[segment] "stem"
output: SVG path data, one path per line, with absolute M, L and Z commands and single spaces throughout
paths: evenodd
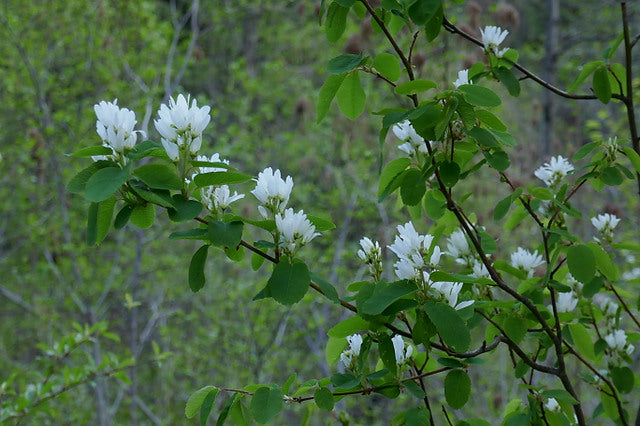
M 638 137 L 638 132 L 636 124 L 633 95 L 632 74 L 633 69 L 632 64 L 632 48 L 635 41 L 632 43 L 630 39 L 627 12 L 626 1 L 621 1 L 621 8 L 623 29 L 625 49 L 625 66 L 627 75 L 626 78 L 626 96 L 624 100 L 626 108 L 630 131 L 632 145 L 636 153 L 640 154 L 640 141 Z M 636 175 L 638 183 L 638 193 L 640 196 L 640 173 L 637 172 Z

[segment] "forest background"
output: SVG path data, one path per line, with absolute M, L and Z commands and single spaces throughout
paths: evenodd
M 309 293 L 302 303 L 289 307 L 252 299 L 268 277 L 266 267 L 255 271 L 217 256 L 207 262 L 207 286 L 196 295 L 189 290 L 185 267 L 198 244 L 188 240 L 168 245 L 169 226 L 113 232 L 97 248 L 85 245 L 87 202 L 66 192 L 66 183 L 87 164 L 64 155 L 98 142 L 93 104 L 114 99 L 137 112 L 139 127 L 154 135 L 150 121 L 160 104 L 176 93 L 188 93 L 213 109 L 203 146 L 252 174 L 270 165 L 296 178 L 295 203 L 329 213 L 336 226 L 330 238 L 319 239 L 306 249 L 316 271 L 344 293 L 344 274 L 353 282 L 367 273 L 355 256 L 362 235 L 374 236 L 384 245 L 391 243 L 395 224 L 404 223 L 406 214 L 390 204 L 379 204 L 375 198 L 381 155 L 392 155 L 398 143 L 390 134 L 382 148 L 378 141 L 379 117 L 369 114 L 390 95 L 370 83 L 367 111 L 353 122 L 339 115 L 335 105 L 323 123 L 316 123 L 316 96 L 327 75 L 326 60 L 340 53 L 378 54 L 386 48 L 369 25 L 349 21 L 348 37 L 330 47 L 318 22 L 319 1 L 170 1 L 2 0 L 0 10 L 0 210 L 0 382 L 12 377 L 10 388 L 22 391 L 48 375 L 47 351 L 64 336 L 74 333 L 74 324 L 93 326 L 99 331 L 65 362 L 69 368 L 105 362 L 123 367 L 108 377 L 96 377 L 43 403 L 23 420 L 31 424 L 140 424 L 185 424 L 184 405 L 191 392 L 209 383 L 239 388 L 250 382 L 283 383 L 294 370 L 303 380 L 332 374 L 325 357 L 326 330 L 348 315 Z M 567 87 L 576 77 L 579 65 L 599 55 L 619 33 L 619 2 L 610 0 L 540 0 L 501 2 L 477 0 L 461 4 L 448 3 L 446 13 L 471 34 L 488 24 L 509 29 L 509 45 L 519 48 L 520 63 L 558 87 Z M 534 179 L 532 171 L 554 154 L 570 155 L 588 142 L 624 132 L 624 118 L 615 106 L 564 100 L 525 81 L 520 99 L 504 97 L 500 115 L 520 144 L 512 154 L 511 174 L 524 181 Z M 456 72 L 483 58 L 481 50 L 444 31 L 435 44 L 416 42 L 414 63 L 422 75 L 445 86 L 455 79 Z M 493 380 L 502 375 L 511 378 L 505 350 L 501 362 L 484 368 L 484 376 L 473 377 L 475 390 L 467 409 L 488 420 L 499 418 L 511 396 L 521 392 L 511 380 Z M 631 181 L 627 186 L 585 192 L 576 203 L 588 210 L 614 213 L 626 221 L 620 232 L 637 229 L 640 212 Z M 387 424 L 392 418 L 388 405 L 398 403 L 378 396 L 344 401 L 338 408 L 356 424 Z M 276 422 L 298 424 L 310 406 L 290 406 Z M 483 191 L 488 206 L 503 197 L 478 184 L 469 190 Z M 333 415 L 316 410 L 312 422 L 322 424 L 337 421 Z M 630 7 L 630 27 L 640 28 L 639 8 Z

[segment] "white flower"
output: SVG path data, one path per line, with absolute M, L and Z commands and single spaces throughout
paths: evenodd
M 489 272 L 484 264 L 479 261 L 474 259 L 473 266 L 472 265 L 473 271 L 471 274 L 473 277 L 480 278 L 491 278 Z
M 397 335 L 391 338 L 394 349 L 396 361 L 398 365 L 404 364 L 411 356 L 413 352 L 413 347 L 409 344 L 405 349 L 405 344 L 403 339 L 401 335 Z
M 611 214 L 605 213 L 591 218 L 591 222 L 596 229 L 604 236 L 605 240 L 610 241 L 613 239 L 613 230 L 621 220 L 615 216 Z
M 362 336 L 358 334 L 354 334 L 347 337 L 347 339 L 349 346 L 341 353 L 340 358 L 347 369 L 353 369 L 355 361 L 360 354 L 361 346 L 363 342 Z
M 473 259 L 472 253 L 468 244 L 465 234 L 462 230 L 458 229 L 449 236 L 447 240 L 447 254 L 455 258 L 456 263 L 469 266 L 472 263 Z
M 361 249 L 358 250 L 357 254 L 360 259 L 368 265 L 370 273 L 376 281 L 379 280 L 382 272 L 382 266 L 381 247 L 377 241 L 374 242 L 367 237 L 363 237 L 360 241 Z
M 224 210 L 229 207 L 230 204 L 240 199 L 244 198 L 245 194 L 238 194 L 235 190 L 233 195 L 231 195 L 229 187 L 226 185 L 222 185 L 214 189 L 212 194 L 214 207 Z
M 134 147 L 137 140 L 137 133 L 144 135 L 142 131 L 135 131 L 134 128 L 137 123 L 134 112 L 126 108 L 118 108 L 117 99 L 112 102 L 108 102 L 102 101 L 98 104 L 94 105 L 94 110 L 97 117 L 96 126 L 96 130 L 104 145 L 110 148 L 114 151 L 114 155 L 100 156 L 94 156 L 94 161 L 106 159 L 111 159 L 115 161 L 126 158 L 122 155 L 125 151 L 130 150 Z
M 604 339 L 610 348 L 616 350 L 620 351 L 624 350 L 626 344 L 627 338 L 626 334 L 624 330 L 615 330 L 615 331 L 605 336 Z
M 454 87 L 458 88 L 458 87 L 462 85 L 471 84 L 471 83 L 468 77 L 469 69 L 466 69 L 458 71 L 457 79 L 453 83 Z
M 315 226 L 311 224 L 302 210 L 298 212 L 294 213 L 293 208 L 288 208 L 283 215 L 279 213 L 275 216 L 276 227 L 280 236 L 286 253 L 293 255 L 297 249 L 303 246 L 321 234 L 315 232 Z
M 394 265 L 396 274 L 401 279 L 421 279 L 424 277 L 423 270 L 425 262 L 423 257 L 430 247 L 434 237 L 430 235 L 419 235 L 410 221 L 405 224 L 397 227 L 399 234 L 396 236 L 393 244 L 387 247 L 394 252 L 399 259 Z M 432 265 L 439 260 L 439 251 L 434 248 L 434 252 L 431 256 L 430 261 Z
M 622 280 L 627 281 L 635 280 L 639 278 L 640 278 L 640 267 L 636 267 L 629 271 L 625 271 L 622 275 Z
M 439 246 L 435 246 L 432 255 L 431 255 L 429 263 L 432 268 L 436 268 L 439 263 L 442 253 L 442 252 Z
M 547 186 L 552 187 L 556 186 L 568 173 L 574 169 L 574 168 L 568 160 L 561 156 L 552 157 L 549 163 L 546 163 L 535 171 L 534 175 L 543 181 Z
M 405 121 L 395 124 L 392 128 L 393 133 L 401 140 L 405 142 L 405 143 L 399 146 L 399 149 L 411 156 L 415 155 L 416 151 L 424 154 L 428 153 L 428 149 L 424 139 L 416 132 L 409 120 L 405 120 Z
M 560 407 L 556 399 L 554 398 L 549 398 L 545 404 L 544 403 L 544 408 L 549 411 L 559 411 L 560 409 Z
M 538 254 L 537 250 L 533 253 L 520 247 L 515 252 L 511 254 L 511 263 L 514 267 L 527 272 L 529 278 L 533 277 L 533 273 L 535 268 L 545 263 L 541 255 Z
M 579 300 L 576 294 L 572 291 L 568 292 L 559 293 L 556 301 L 556 305 L 558 312 L 568 312 L 572 311 L 576 307 Z
M 181 93 L 175 101 L 172 96 L 169 100 L 169 106 L 162 104 L 158 112 L 159 118 L 154 121 L 154 124 L 161 136 L 161 142 L 171 160 L 178 161 L 180 149 L 187 151 L 194 155 L 198 152 L 202 144 L 202 133 L 210 121 L 210 106 L 204 106 L 199 108 L 195 99 L 191 100 L 189 94 L 186 99 Z
M 265 218 L 273 217 L 275 214 L 283 212 L 288 202 L 293 186 L 293 179 L 288 175 L 286 179 L 282 179 L 280 169 L 273 171 L 270 166 L 258 174 L 258 178 L 254 179 L 256 182 L 256 188 L 250 192 L 264 205 L 258 207 L 260 214 Z
M 495 26 L 487 26 L 483 29 L 480 29 L 481 34 L 482 38 L 482 42 L 486 51 L 493 52 L 496 56 L 501 57 L 505 54 L 508 48 L 500 50 L 498 48 L 499 46 L 504 40 L 508 34 L 508 30 L 503 30 L 499 27 Z
M 462 309 L 473 304 L 474 300 L 464 301 L 458 304 L 457 303 L 458 296 L 463 286 L 463 283 L 441 282 L 435 282 L 430 286 L 445 296 L 450 306 L 457 310 Z

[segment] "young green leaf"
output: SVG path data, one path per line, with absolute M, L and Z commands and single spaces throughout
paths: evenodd
M 472 105 L 488 107 L 495 107 L 500 105 L 501 101 L 497 94 L 491 90 L 482 86 L 471 84 L 466 84 L 458 87 L 457 89 L 463 93 L 466 100 Z
M 334 407 L 334 398 L 332 392 L 326 387 L 321 387 L 316 389 L 314 393 L 314 400 L 317 406 L 321 409 L 327 411 L 332 411 Z
M 67 154 L 71 157 L 85 157 L 92 156 L 109 155 L 113 155 L 113 150 L 109 147 L 100 145 L 102 146 L 92 146 L 83 148 L 71 154 Z
M 232 171 L 226 171 L 222 172 L 213 172 L 197 174 L 194 179 L 195 184 L 199 187 L 228 184 L 237 184 L 246 182 L 252 179 L 252 176 Z
M 116 201 L 115 197 L 112 196 L 107 199 L 100 202 L 98 207 L 97 216 L 96 244 L 100 244 L 104 239 L 108 233 L 111 226 L 111 222 Z
M 85 192 L 85 196 L 89 201 L 98 202 L 105 200 L 109 197 L 124 184 L 129 176 L 129 167 L 122 169 L 118 167 L 107 167 L 96 171 L 88 180 L 86 183 Z
M 379 337 L 378 342 L 379 355 L 385 367 L 394 377 L 397 373 L 397 362 L 395 354 L 395 350 L 393 345 L 392 340 L 388 335 L 385 334 Z
M 187 199 L 183 194 L 175 194 L 172 199 L 173 208 L 166 209 L 172 222 L 182 222 L 196 218 L 203 208 L 202 204 L 196 200 Z
M 155 218 L 155 209 L 154 204 L 148 203 L 144 205 L 136 205 L 133 210 L 130 217 L 130 222 L 137 227 L 142 229 L 146 229 L 152 226 L 154 222 Z
M 452 187 L 458 182 L 461 170 L 459 165 L 455 162 L 446 161 L 440 164 L 440 176 L 444 185 L 448 187 Z
M 462 408 L 468 401 L 471 390 L 471 382 L 466 372 L 460 369 L 456 369 L 450 371 L 445 378 L 444 384 L 445 388 L 445 397 L 448 403 L 452 408 L 457 409 Z
M 228 223 L 220 221 L 210 221 L 208 227 L 208 235 L 212 244 L 221 247 L 235 248 L 239 245 L 242 237 L 243 227 L 243 223 L 239 221 L 235 221 Z
M 520 86 L 519 81 L 514 74 L 512 70 L 504 67 L 501 67 L 492 69 L 498 78 L 504 85 L 507 89 L 510 95 L 515 97 L 519 96 L 520 92 Z
M 404 172 L 401 184 L 400 191 L 403 203 L 408 206 L 414 206 L 419 204 L 426 191 L 426 186 L 424 177 L 422 175 L 421 171 L 415 168 L 410 168 Z
M 215 395 L 214 400 L 219 392 L 219 389 L 213 386 L 206 386 L 191 394 L 186 404 L 185 409 L 185 416 L 188 418 L 192 418 L 202 406 L 206 398 L 211 394 Z
M 337 92 L 337 100 L 340 111 L 348 118 L 352 120 L 356 119 L 364 111 L 366 98 L 366 94 L 362 88 L 358 72 L 354 71 L 346 77 Z
M 204 268 L 208 252 L 209 245 L 205 244 L 196 251 L 192 257 L 189 267 L 189 276 L 188 274 L 190 290 L 195 293 L 202 289 L 205 283 L 205 279 Z
M 163 164 L 146 164 L 135 169 L 132 173 L 151 188 L 159 189 L 176 190 L 182 189 L 183 183 L 175 171 L 175 167 L 171 167 Z
M 357 55 L 353 54 L 343 54 L 333 58 L 328 62 L 327 66 L 327 70 L 332 74 L 342 74 L 346 72 L 350 71 L 356 68 L 362 61 L 363 57 L 362 53 Z
M 377 55 L 374 59 L 373 63 L 373 67 L 383 76 L 391 81 L 395 81 L 399 79 L 401 75 L 402 68 L 397 57 L 388 53 L 384 52 Z
M 346 73 L 342 74 L 329 76 L 321 88 L 318 96 L 317 117 L 317 123 L 321 122 L 328 112 L 331 104 L 336 94 L 347 75 Z
M 412 80 L 397 86 L 394 90 L 396 94 L 401 95 L 410 95 L 419 93 L 427 91 L 438 86 L 435 82 L 428 80 Z
M 567 261 L 570 272 L 575 279 L 586 284 L 594 278 L 596 270 L 596 259 L 592 251 L 588 246 L 580 244 L 571 246 L 567 250 Z
M 408 166 L 411 162 L 408 158 L 402 157 L 388 163 L 383 170 L 380 177 L 378 191 L 379 202 L 380 202 L 393 191 L 399 187 L 402 182 L 400 176 L 402 173 Z
M 346 25 L 346 20 L 349 9 L 344 7 L 337 2 L 333 2 L 329 7 L 325 23 L 325 32 L 327 39 L 330 43 L 334 43 L 339 40 L 345 29 Z
M 599 66 L 595 71 L 593 77 L 593 90 L 596 96 L 599 100 L 605 104 L 607 104 L 611 98 L 612 91 L 607 68 L 604 66 Z
M 605 63 L 602 61 L 594 61 L 583 65 L 579 74 L 575 81 L 571 84 L 567 90 L 569 93 L 574 91 L 585 79 L 595 71 L 594 70 Z
M 283 405 L 283 393 L 278 389 L 264 386 L 256 390 L 251 400 L 250 407 L 251 414 L 256 421 L 261 424 L 267 423 L 281 412 Z
M 464 352 L 469 348 L 470 342 L 470 333 L 464 321 L 457 311 L 448 305 L 440 302 L 427 302 L 425 305 L 425 311 L 431 321 L 435 326 L 440 336 L 447 345 L 459 352 Z
M 267 287 L 269 288 L 270 294 L 275 300 L 284 305 L 291 305 L 301 300 L 308 290 L 310 282 L 310 273 L 307 265 L 303 262 L 297 259 L 290 263 L 286 259 L 282 259 L 279 263 L 275 265 L 271 276 L 268 281 Z

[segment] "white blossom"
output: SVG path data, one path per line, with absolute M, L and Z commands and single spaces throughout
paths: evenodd
M 396 361 L 397 364 L 400 365 L 404 364 L 411 356 L 413 352 L 413 346 L 409 345 L 405 347 L 405 343 L 401 335 L 397 335 L 391 338 L 394 349 Z
M 218 187 L 207 187 L 201 189 L 202 200 L 210 211 L 213 211 L 219 209 L 224 210 L 228 208 L 230 204 L 240 199 L 244 198 L 245 194 L 238 194 L 236 190 L 232 196 L 228 185 L 222 185 Z
M 409 120 L 406 120 L 396 124 L 392 128 L 393 133 L 401 140 L 406 143 L 399 146 L 399 149 L 411 156 L 415 155 L 416 150 L 420 153 L 424 154 L 428 153 L 428 149 L 424 139 L 416 132 Z
M 485 28 L 480 30 L 485 51 L 494 53 L 497 57 L 502 57 L 506 52 L 509 48 L 501 49 L 503 50 L 498 49 L 500 44 L 502 43 L 508 34 L 508 30 L 503 30 L 499 27 L 495 26 L 486 26 Z
M 561 156 L 552 157 L 549 163 L 546 163 L 535 171 L 534 175 L 543 181 L 548 187 L 555 187 L 565 176 L 574 169 L 573 165 L 568 160 Z
M 464 301 L 458 304 L 457 302 L 459 294 L 463 286 L 463 283 L 443 282 L 435 282 L 430 286 L 442 294 L 447 300 L 450 306 L 457 310 L 462 309 L 473 304 L 474 300 Z
M 285 210 L 284 214 L 277 213 L 275 217 L 276 227 L 285 251 L 288 255 L 293 255 L 297 249 L 305 245 L 317 236 L 322 234 L 315 232 L 315 227 L 307 218 L 306 214 L 301 210 L 295 213 L 292 208 Z
M 474 260 L 472 267 L 473 271 L 471 274 L 473 277 L 480 278 L 491 278 L 490 274 L 485 265 L 481 262 L 477 260 Z
M 471 251 L 467 240 L 465 234 L 462 230 L 459 229 L 452 233 L 447 239 L 447 254 L 455 258 L 456 263 L 469 266 L 473 263 L 473 255 Z
M 614 229 L 621 220 L 613 214 L 605 213 L 591 218 L 591 222 L 596 229 L 602 234 L 606 241 L 611 241 L 613 238 L 613 233 Z
M 410 221 L 405 224 L 397 227 L 399 235 L 396 236 L 393 244 L 387 247 L 394 252 L 399 259 L 394 265 L 396 274 L 401 279 L 422 279 L 425 277 L 423 269 L 425 266 L 424 256 L 430 247 L 434 237 L 430 235 L 419 235 Z M 429 260 L 431 267 L 435 267 L 436 260 L 439 261 L 439 252 L 434 247 L 434 251 Z
M 626 331 L 618 329 L 609 334 L 604 337 L 604 339 L 609 347 L 614 350 L 623 351 L 626 345 L 627 339 Z
M 622 280 L 627 281 L 635 280 L 639 278 L 640 278 L 640 267 L 636 267 L 632 269 L 633 270 L 625 271 L 621 276 Z
M 558 293 L 556 303 L 556 305 L 558 312 L 568 312 L 572 311 L 576 307 L 579 300 L 577 295 L 572 291 L 568 292 Z
M 554 398 L 549 398 L 545 404 L 544 405 L 545 410 L 552 411 L 559 411 L 560 409 L 560 407 L 556 399 Z
M 292 177 L 287 175 L 286 179 L 282 179 L 280 170 L 276 168 L 275 173 L 270 166 L 258 174 L 258 178 L 254 179 L 256 182 L 256 188 L 250 192 L 264 205 L 258 207 L 260 214 L 265 218 L 269 218 L 278 213 L 283 212 L 288 202 L 294 183 Z
M 181 93 L 175 101 L 172 96 L 169 100 L 169 105 L 162 104 L 158 112 L 159 119 L 154 120 L 154 124 L 161 136 L 161 142 L 168 155 L 174 161 L 178 161 L 180 150 L 187 151 L 194 155 L 198 152 L 202 144 L 202 133 L 210 121 L 210 106 L 198 107 L 195 99 L 191 100 L 189 95 L 185 98 Z
M 347 339 L 349 346 L 341 353 L 340 358 L 345 367 L 349 369 L 353 369 L 355 361 L 360 354 L 361 346 L 363 342 L 362 336 L 358 334 L 354 334 L 347 337 Z
M 468 77 L 469 69 L 466 69 L 458 71 L 457 79 L 453 83 L 454 87 L 458 88 L 458 87 L 462 85 L 471 84 L 471 83 Z
M 532 253 L 529 251 L 520 247 L 518 247 L 516 251 L 511 254 L 511 265 L 523 271 L 527 272 L 528 278 L 533 277 L 534 269 L 539 266 L 545 263 L 541 255 L 538 254 L 537 250 Z
M 382 270 L 382 264 L 381 247 L 377 241 L 373 241 L 366 237 L 363 237 L 360 241 L 361 249 L 358 250 L 357 254 L 360 259 L 367 264 L 371 274 L 376 281 L 379 280 Z
M 145 135 L 140 131 L 135 131 L 134 128 L 137 123 L 134 112 L 126 108 L 118 108 L 117 99 L 112 102 L 108 102 L 102 101 L 98 104 L 94 105 L 94 111 L 97 117 L 96 126 L 96 130 L 102 141 L 103 145 L 112 149 L 115 154 L 104 156 L 93 156 L 94 161 L 103 160 L 111 160 L 118 161 L 125 158 L 123 155 L 125 151 L 133 149 L 137 140 L 138 133 Z
M 204 155 L 199 155 L 196 157 L 196 161 L 214 163 L 220 163 L 228 165 L 230 160 L 221 159 L 219 153 L 215 153 L 208 157 Z M 198 173 L 203 174 L 205 173 L 222 172 L 226 171 L 227 169 L 222 167 L 208 166 L 201 166 Z

